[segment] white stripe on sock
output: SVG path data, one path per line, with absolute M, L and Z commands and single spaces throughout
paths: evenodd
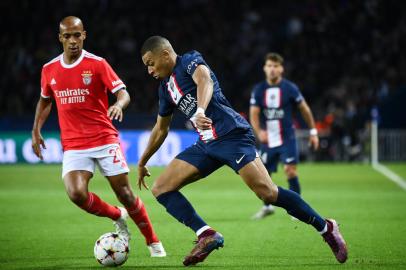
M 327 221 L 325 225 L 325 226 L 322 231 L 319 231 L 319 232 L 321 235 L 325 233 L 326 231 L 327 233 L 328 226 L 327 225 Z
M 211 229 L 211 227 L 207 225 L 205 226 L 204 226 L 198 230 L 196 232 L 197 237 L 198 236 L 204 232 L 205 231 L 209 229 Z

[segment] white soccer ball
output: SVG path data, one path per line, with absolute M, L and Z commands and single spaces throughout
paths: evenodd
M 124 264 L 128 258 L 129 248 L 129 244 L 127 239 L 123 237 L 116 233 L 110 232 L 102 235 L 96 242 L 94 248 L 94 255 L 98 262 L 104 266 L 118 266 Z

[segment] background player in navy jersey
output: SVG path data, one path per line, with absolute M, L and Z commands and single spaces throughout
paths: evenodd
M 273 183 L 266 169 L 256 153 L 255 144 L 255 138 L 248 122 L 233 110 L 221 91 L 217 78 L 203 59 L 201 54 L 193 50 L 183 55 L 177 55 L 168 40 L 159 36 L 152 36 L 145 41 L 141 49 L 142 62 L 147 66 L 148 73 L 156 79 L 161 80 L 159 88 L 159 111 L 156 124 L 152 130 L 148 144 L 139 161 L 138 168 L 138 186 L 147 188 L 144 178 L 150 174 L 146 165 L 151 156 L 157 151 L 167 136 L 174 108 L 180 110 L 192 122 L 200 136 L 198 141 L 175 157 L 155 181 L 152 188 L 152 193 L 156 198 L 166 209 L 168 213 L 195 232 L 198 238 L 196 245 L 183 261 L 184 266 L 193 265 L 204 260 L 213 250 L 223 246 L 224 240 L 223 236 L 208 225 L 196 212 L 190 203 L 179 191 L 184 186 L 207 176 L 223 165 L 227 165 L 240 175 L 245 182 L 263 202 L 284 208 L 291 215 L 306 223 L 310 224 L 320 233 L 331 248 L 338 261 L 342 263 L 347 260 L 347 250 L 345 242 L 340 233 L 336 221 L 323 218 L 310 207 L 297 193 L 278 187 Z
M 319 141 L 312 112 L 303 97 L 298 87 L 292 82 L 283 78 L 283 57 L 276 53 L 268 53 L 265 57 L 265 63 L 263 68 L 265 75 L 265 80 L 255 85 L 252 92 L 250 103 L 250 122 L 260 142 L 260 156 L 270 175 L 277 170 L 278 160 L 284 163 L 284 171 L 287 178 L 290 190 L 300 194 L 300 186 L 296 166 L 299 160 L 296 140 L 294 131 L 292 111 L 293 107 L 297 107 L 306 123 L 310 129 L 309 144 L 316 151 L 319 146 Z M 274 213 L 274 207 L 270 204 L 266 204 L 252 217 L 255 219 L 260 219 Z

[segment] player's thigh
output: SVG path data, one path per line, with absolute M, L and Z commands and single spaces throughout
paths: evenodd
M 163 173 L 155 180 L 152 191 L 155 196 L 169 191 L 178 190 L 184 186 L 207 176 L 223 165 L 224 164 L 215 159 L 211 158 L 208 154 L 204 145 L 200 143 L 196 143 L 183 151 L 176 156 L 165 169 Z
M 65 187 L 65 189 L 68 195 L 72 201 L 80 203 L 86 200 L 88 191 L 88 184 L 93 175 L 94 174 L 90 172 L 85 170 L 75 170 L 69 172 L 64 175 L 63 179 Z
M 67 192 L 71 198 L 73 197 L 84 196 L 87 194 L 88 182 L 92 178 L 95 166 L 95 162 L 93 158 L 91 158 L 87 152 L 82 150 L 69 150 L 64 152 L 62 167 L 62 175 L 65 187 Z
M 153 184 L 152 191 L 155 196 L 158 196 L 163 193 L 171 191 L 179 190 L 184 186 L 197 180 L 201 178 L 201 176 L 198 168 L 191 164 L 183 160 L 175 158 L 169 164 L 165 169 L 158 177 Z
M 107 176 L 106 177 L 114 191 L 118 191 L 122 189 L 131 189 L 128 174 L 126 173 L 122 173 L 122 174 Z
M 250 162 L 243 167 L 238 172 L 244 181 L 250 189 L 254 191 L 259 198 L 267 202 L 273 202 L 277 195 L 277 187 L 272 181 L 265 167 L 260 159 L 256 157 L 256 159 Z

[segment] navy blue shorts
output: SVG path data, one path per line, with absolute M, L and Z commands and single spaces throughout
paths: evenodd
M 195 144 L 189 147 L 176 156 L 177 159 L 183 160 L 196 167 L 199 171 L 201 176 L 205 177 L 224 165 L 231 167 L 237 174 L 240 169 L 253 160 L 258 156 L 255 146 L 255 138 L 251 130 L 237 129 L 215 140 L 208 143 L 207 144 L 201 141 L 196 142 Z
M 297 147 L 297 143 L 295 139 L 291 139 L 285 141 L 283 145 L 276 147 L 270 148 L 265 145 L 261 145 L 259 150 L 259 154 L 263 163 L 268 171 L 269 173 L 277 171 L 278 162 L 280 161 L 285 164 L 297 164 L 299 161 L 299 156 Z

